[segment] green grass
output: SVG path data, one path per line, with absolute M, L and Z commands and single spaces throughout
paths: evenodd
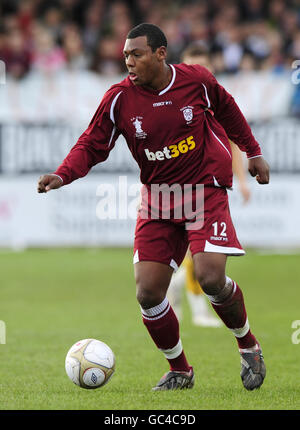
M 189 310 L 185 301 L 181 335 L 186 354 L 195 371 L 196 383 L 193 390 L 173 392 L 151 392 L 151 388 L 167 369 L 167 364 L 161 353 L 157 351 L 141 321 L 140 310 L 135 298 L 135 288 L 132 265 L 132 251 L 125 249 L 73 250 L 30 250 L 17 253 L 1 251 L 0 256 L 1 291 L 0 296 L 0 319 L 6 322 L 6 344 L 0 344 L 0 410 L 78 410 L 89 409 L 112 410 L 162 410 L 240 409 L 253 410 L 300 409 L 299 359 L 300 344 L 292 344 L 292 321 L 300 319 L 299 303 L 300 299 L 299 281 L 300 277 L 299 255 L 260 255 L 250 251 L 246 257 L 229 259 L 227 274 L 237 281 L 243 290 L 252 331 L 256 334 L 262 344 L 267 368 L 267 377 L 261 389 L 254 392 L 247 392 L 242 386 L 239 375 L 240 363 L 235 340 L 227 328 L 198 328 L 191 325 Z M 87 337 L 98 338 L 110 345 L 116 356 L 116 372 L 109 384 L 98 390 L 84 390 L 71 383 L 65 374 L 64 361 L 67 349 L 78 340 Z

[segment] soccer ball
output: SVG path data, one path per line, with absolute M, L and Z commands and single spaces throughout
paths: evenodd
M 115 359 L 114 354 L 108 345 L 101 341 L 94 339 L 84 339 L 75 343 L 69 350 L 66 356 L 65 363 L 66 372 L 71 381 L 82 388 L 91 389 L 99 388 L 107 383 L 113 375 L 115 368 Z

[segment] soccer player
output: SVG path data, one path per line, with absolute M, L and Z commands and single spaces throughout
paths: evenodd
M 222 324 L 220 319 L 215 317 L 211 312 L 204 293 L 195 276 L 193 262 L 190 252 L 188 252 L 180 268 L 173 275 L 168 290 L 167 297 L 176 314 L 177 318 L 181 320 L 182 312 L 182 289 L 186 286 L 187 299 L 190 307 L 193 325 L 207 327 L 220 327 Z M 194 42 L 187 47 L 183 52 L 181 58 L 183 63 L 192 65 L 197 64 L 205 67 L 214 74 L 213 64 L 210 58 L 210 53 L 206 45 L 199 42 Z M 250 191 L 247 183 L 242 154 L 237 145 L 231 142 L 233 172 L 236 176 L 238 180 L 239 189 L 242 195 L 245 204 L 250 198 Z
M 127 36 L 123 51 L 129 75 L 106 92 L 87 129 L 54 173 L 41 176 L 38 183 L 38 192 L 42 193 L 58 188 L 86 175 L 95 164 L 106 160 L 120 133 L 124 136 L 131 152 L 140 167 L 140 177 L 142 184 L 142 207 L 138 213 L 135 234 L 133 259 L 138 301 L 140 305 L 143 322 L 154 342 L 168 360 L 170 369 L 152 389 L 157 390 L 168 390 L 190 388 L 194 385 L 194 372 L 186 357 L 180 337 L 178 320 L 166 297 L 167 291 L 173 271 L 180 265 L 189 245 L 193 258 L 196 277 L 223 323 L 231 330 L 237 341 L 241 360 L 241 376 L 244 387 L 250 390 L 260 387 L 265 377 L 265 367 L 260 344 L 250 329 L 242 293 L 237 283 L 225 275 L 227 256 L 244 254 L 235 232 L 228 207 L 227 188 L 232 186 L 232 157 L 228 138 L 233 140 L 248 155 L 250 172 L 261 185 L 269 183 L 269 168 L 245 119 L 234 100 L 216 80 L 208 70 L 198 65 L 167 65 L 167 40 L 160 28 L 145 22 L 132 29 Z M 189 203 L 196 204 L 198 211 L 192 220 L 192 212 L 185 213 L 180 220 L 178 199 L 170 199 L 170 217 L 166 216 L 166 205 L 156 199 L 160 185 L 167 193 L 174 184 L 188 192 L 182 204 Z M 203 190 L 204 206 L 198 206 L 198 196 Z

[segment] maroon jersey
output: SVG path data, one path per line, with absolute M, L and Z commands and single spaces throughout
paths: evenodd
M 168 86 L 160 91 L 152 91 L 140 86 L 136 86 L 127 78 L 110 88 L 104 96 L 86 131 L 81 135 L 77 142 L 56 172 L 63 180 L 65 185 L 78 178 L 85 176 L 94 165 L 105 160 L 114 146 L 119 134 L 123 135 L 133 156 L 140 167 L 140 179 L 143 184 L 202 184 L 231 187 L 232 183 L 232 158 L 229 138 L 247 153 L 248 158 L 261 155 L 260 147 L 253 136 L 249 126 L 233 98 L 216 80 L 206 68 L 196 65 L 170 65 L 172 72 L 172 79 Z

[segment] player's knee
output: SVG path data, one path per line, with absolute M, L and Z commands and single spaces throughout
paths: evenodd
M 161 303 L 164 299 L 164 297 L 160 295 L 153 293 L 153 291 L 147 289 L 137 290 L 137 296 L 136 294 L 137 300 L 138 302 L 143 309 L 149 309 L 156 306 Z
M 225 277 L 223 273 L 218 273 L 217 271 L 211 270 L 212 271 L 207 270 L 209 271 L 204 271 L 200 273 L 196 273 L 196 275 L 197 279 L 201 286 L 205 294 L 212 295 L 218 294 L 223 288 L 225 283 Z
M 144 281 L 144 282 L 137 283 L 137 290 L 136 297 L 138 302 L 143 309 L 149 309 L 159 304 L 164 300 L 165 296 L 165 295 L 162 291 L 158 291 L 151 283 L 148 283 Z
M 172 274 L 173 269 L 165 265 L 151 264 L 141 264 L 135 268 L 135 277 L 137 293 L 137 299 L 140 305 L 144 309 L 149 309 L 158 305 L 163 301 L 166 295 Z

